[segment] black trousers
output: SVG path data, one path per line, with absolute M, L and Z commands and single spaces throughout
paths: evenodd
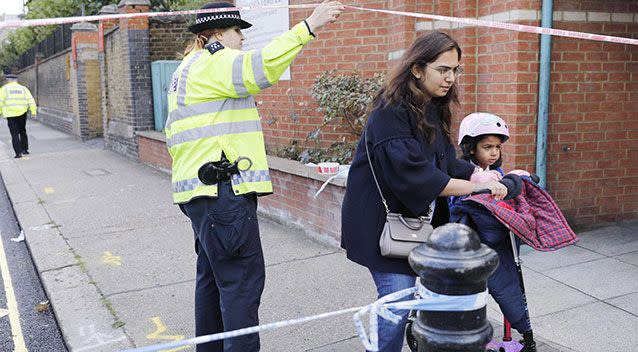
M 12 139 L 12 145 L 16 155 L 21 154 L 26 151 L 28 151 L 28 140 L 26 131 L 26 127 L 27 113 L 23 114 L 24 115 L 13 117 L 7 117 L 8 126 Z
M 256 213 L 257 201 L 255 194 L 235 196 L 229 181 L 224 181 L 219 183 L 218 198 L 199 197 L 179 207 L 190 218 L 195 235 L 197 258 L 197 270 L 195 298 L 195 328 L 197 337 L 199 336 L 259 325 L 258 310 L 265 279 L 265 268 Z M 259 334 L 253 334 L 197 346 L 197 352 L 256 352 L 260 350 Z

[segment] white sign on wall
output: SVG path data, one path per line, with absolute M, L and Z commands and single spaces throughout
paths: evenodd
M 255 10 L 241 11 L 241 18 L 254 25 L 252 27 L 242 31 L 246 38 L 243 45 L 243 50 L 250 50 L 262 48 L 274 38 L 288 31 L 289 29 L 289 8 L 278 8 L 274 9 Z M 235 6 L 240 7 L 248 6 L 253 7 L 280 5 L 288 6 L 289 0 L 236 0 Z M 290 68 L 282 76 L 279 80 L 290 80 Z

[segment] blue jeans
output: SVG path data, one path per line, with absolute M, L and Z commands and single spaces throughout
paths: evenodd
M 391 322 L 382 318 L 378 318 L 379 346 L 379 352 L 400 352 L 404 342 L 405 327 L 407 323 L 407 319 L 409 312 L 408 310 L 391 310 L 394 313 L 401 316 L 401 320 L 397 325 Z M 394 273 L 381 272 L 370 270 L 371 274 L 376 286 L 379 298 L 392 293 L 415 286 L 417 276 Z M 411 300 L 414 296 L 407 296 L 401 300 Z

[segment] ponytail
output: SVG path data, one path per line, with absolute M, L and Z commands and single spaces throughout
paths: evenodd
M 206 42 L 203 36 L 199 34 L 197 34 L 195 39 L 188 45 L 184 51 L 183 56 L 184 57 L 188 55 L 190 53 L 198 50 L 203 49 L 206 44 Z
M 207 43 L 208 39 L 212 37 L 224 29 L 215 28 L 213 29 L 208 29 L 201 32 L 197 34 L 195 38 L 186 48 L 183 54 L 183 58 L 192 52 L 203 49 Z

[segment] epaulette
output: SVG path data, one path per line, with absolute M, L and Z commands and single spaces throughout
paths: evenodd
M 209 51 L 211 55 L 222 49 L 224 49 L 224 46 L 218 41 L 216 41 L 205 45 L 205 48 Z

